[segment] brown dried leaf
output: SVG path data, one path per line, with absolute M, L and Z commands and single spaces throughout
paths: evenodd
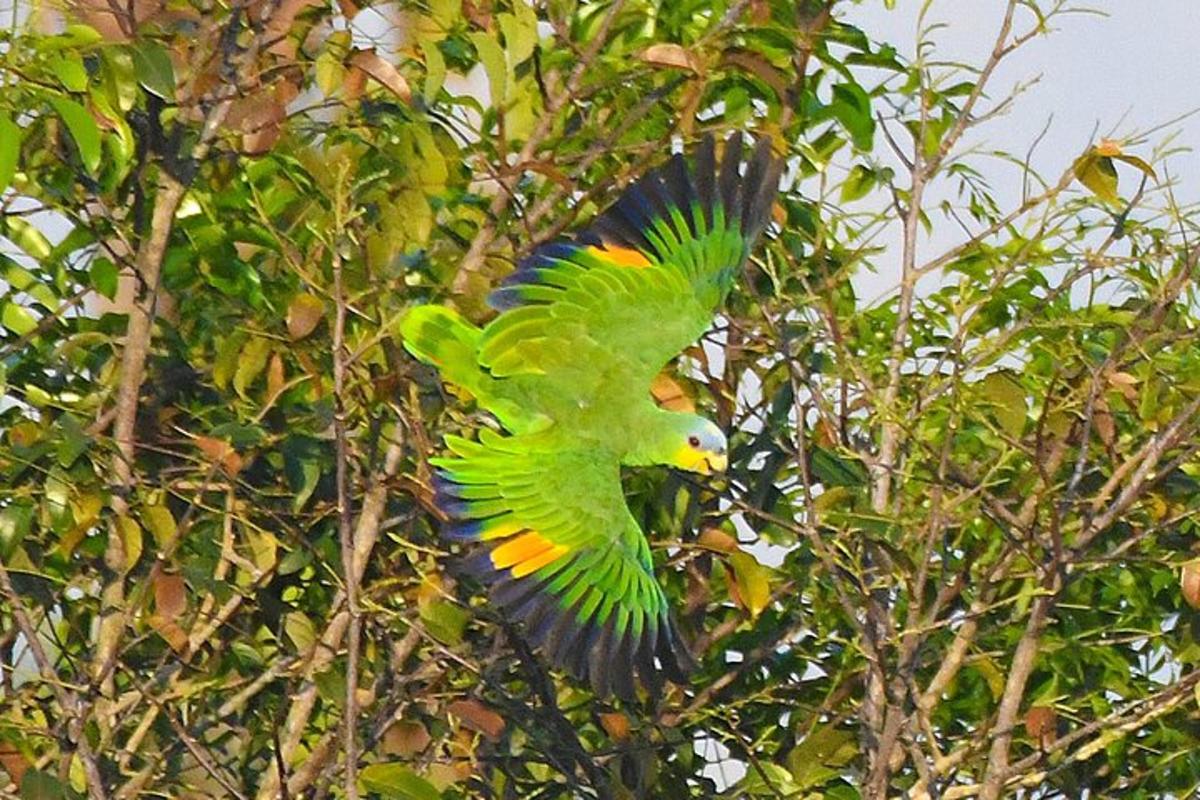
M 685 69 L 689 70 L 697 74 L 701 74 L 702 68 L 698 59 L 689 51 L 680 45 L 671 43 L 661 43 L 649 46 L 641 55 L 642 60 L 652 65 Z
M 401 720 L 390 726 L 384 734 L 382 744 L 382 750 L 385 754 L 411 757 L 420 753 L 431 743 L 431 737 L 424 725 L 418 721 Z
M 289 60 L 296 56 L 296 41 L 288 35 L 296 19 L 306 8 L 323 5 L 319 0 L 282 0 L 270 18 L 264 33 L 264 40 L 270 43 L 267 52 Z
M 1027 712 L 1025 720 L 1026 733 L 1043 747 L 1052 743 L 1056 736 L 1057 722 L 1057 713 L 1052 707 L 1044 706 L 1033 706 Z
M 186 583 L 181 575 L 167 573 L 156 569 L 153 574 L 153 586 L 156 612 L 164 618 L 176 618 L 180 616 L 186 611 L 187 603 Z
M 0 764 L 8 774 L 15 785 L 20 786 L 24 775 L 30 765 L 23 754 L 13 745 L 7 742 L 0 741 Z
M 267 397 L 274 397 L 282 390 L 286 382 L 284 366 L 282 358 L 278 352 L 272 354 L 268 367 L 267 374 Z
M 156 613 L 149 617 L 148 621 L 150 625 L 168 644 L 175 653 L 182 655 L 188 651 L 190 644 L 189 638 L 187 634 L 174 619 L 167 618 L 160 614 Z
M 670 411 L 678 411 L 692 413 L 696 410 L 694 403 L 678 382 L 664 372 L 658 374 L 651 383 L 651 394 L 655 402 L 660 408 Z
M 1112 448 L 1116 440 L 1116 428 L 1114 419 L 1103 397 L 1097 399 L 1092 419 L 1092 426 L 1106 447 Z
M 223 440 L 205 436 L 196 436 L 195 441 L 197 446 L 209 460 L 219 465 L 227 474 L 234 476 L 241 470 L 244 465 L 243 459 L 229 443 Z
M 288 333 L 291 339 L 298 340 L 308 336 L 318 325 L 324 314 L 324 304 L 320 298 L 308 293 L 301 293 L 294 297 L 288 307 L 287 311 L 286 322 Z
M 492 9 L 492 0 L 462 0 L 461 9 L 464 16 L 473 24 L 486 31 L 491 29 L 493 20 Z
M 1194 609 L 1200 609 L 1200 561 L 1193 561 L 1183 565 L 1181 570 L 1180 581 L 1181 592 L 1186 602 Z
M 396 70 L 395 66 L 383 58 L 373 49 L 355 50 L 348 59 L 348 64 L 361 70 L 390 91 L 404 103 L 411 103 L 412 92 L 406 79 Z
M 735 538 L 718 528 L 705 528 L 698 536 L 697 543 L 701 546 L 720 553 L 732 553 L 738 551 L 738 544 Z
M 351 65 L 347 70 L 341 89 L 342 98 L 348 103 L 355 102 L 361 97 L 365 90 L 367 78 L 367 73 L 358 67 Z
M 505 721 L 501 716 L 476 699 L 468 698 L 455 701 L 448 706 L 447 711 L 461 720 L 465 726 L 484 735 L 494 741 L 499 739 L 505 727 Z
M 599 719 L 602 727 L 614 741 L 623 741 L 629 738 L 630 730 L 630 723 L 628 717 L 622 713 L 618 712 L 612 712 L 608 713 L 599 713 Z

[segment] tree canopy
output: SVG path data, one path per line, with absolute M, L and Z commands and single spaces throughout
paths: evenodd
M 932 25 L 911 59 L 847 21 L 851 0 L 460 0 L 397 2 L 79 0 L 63 5 L 18 2 L 0 40 L 0 795 L 24 798 L 736 798 L 1184 797 L 1200 786 L 1200 565 L 1200 323 L 1197 216 L 1177 205 L 1154 138 L 1081 139 L 1078 157 L 1041 175 L 1026 156 L 984 148 L 987 128 L 1020 117 L 1021 95 L 994 84 L 995 67 L 1071 20 L 1063 0 L 997 1 L 994 45 L 968 64 L 940 60 Z M 657 571 L 700 666 L 688 684 L 623 704 L 553 671 L 474 585 L 449 569 L 454 548 L 439 538 L 428 464 L 447 432 L 469 436 L 491 422 L 401 349 L 396 323 L 415 303 L 448 302 L 479 323 L 489 316 L 483 297 L 533 247 L 593 218 L 629 181 L 703 137 L 740 130 L 769 141 L 788 167 L 768 231 L 713 329 L 655 384 L 659 402 L 709 415 L 731 436 L 728 474 L 702 477 L 655 467 L 625 475 L 625 494 L 652 542 Z M 884 298 L 858 297 L 852 279 L 872 270 L 899 277 Z

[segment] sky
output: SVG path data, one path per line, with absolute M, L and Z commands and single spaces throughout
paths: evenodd
M 1193 40 L 1200 31 L 1200 0 L 1094 0 L 1090 12 L 1081 11 L 1056 18 L 1049 35 L 1033 39 L 1000 66 L 989 84 L 991 97 L 1003 97 L 1019 84 L 1035 81 L 1017 99 L 1009 113 L 967 134 L 963 142 L 1023 154 L 1042 135 L 1032 157 L 1033 168 L 1054 180 L 1091 143 L 1101 137 L 1123 138 L 1145 132 L 1145 141 L 1132 143 L 1127 150 L 1153 162 L 1156 149 L 1166 146 L 1174 150 L 1159 173 L 1175 178 L 1179 203 L 1200 202 L 1197 150 L 1200 144 L 1200 96 L 1200 66 Z M 945 25 L 932 33 L 934 60 L 983 64 L 994 42 L 1006 5 L 1002 0 L 934 0 L 924 23 Z M 889 42 L 908 58 L 915 57 L 919 14 L 924 3 L 914 0 L 897 0 L 895 10 L 888 11 L 881 0 L 846 6 L 845 19 L 866 31 L 874 40 Z M 879 272 L 855 277 L 859 297 L 869 302 L 887 295 L 898 286 L 898 260 L 889 253 L 878 259 Z M 1020 195 L 1021 172 L 993 161 L 977 161 L 1000 196 L 1016 200 Z M 958 241 L 953 226 L 935 226 L 934 239 L 921 242 L 921 253 L 938 254 Z M 1031 12 L 1019 11 L 1013 26 L 1018 33 L 1028 30 L 1034 21 Z M 898 231 L 892 230 L 882 238 L 890 250 L 898 250 Z M 1040 0 L 1045 9 L 1056 0 Z

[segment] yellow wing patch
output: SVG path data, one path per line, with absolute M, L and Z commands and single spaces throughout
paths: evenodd
M 591 246 L 586 249 L 592 255 L 619 266 L 634 268 L 643 268 L 652 266 L 652 262 L 642 253 L 635 249 L 612 245 L 604 245 L 603 247 Z
M 509 519 L 486 527 L 480 538 L 481 541 L 485 541 L 505 538 L 509 537 L 526 529 L 526 526 L 520 524 Z
M 535 531 L 529 531 L 495 548 L 490 555 L 493 567 L 498 570 L 512 567 L 512 576 L 518 578 L 527 575 L 556 560 L 568 551 L 568 546 L 554 544 Z

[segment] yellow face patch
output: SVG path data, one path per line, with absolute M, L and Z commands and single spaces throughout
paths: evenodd
M 555 545 L 535 531 L 529 531 L 495 548 L 490 555 L 493 567 L 498 570 L 512 568 L 512 577 L 523 577 L 552 562 L 567 552 L 568 548 L 563 545 Z
M 603 247 L 591 246 L 586 249 L 592 255 L 619 266 L 634 268 L 643 268 L 652 266 L 652 262 L 643 254 L 637 250 L 616 245 L 604 245 Z
M 690 446 L 685 446 L 676 453 L 673 466 L 689 471 L 705 475 L 724 471 L 727 466 L 727 456 L 709 451 L 698 450 Z

